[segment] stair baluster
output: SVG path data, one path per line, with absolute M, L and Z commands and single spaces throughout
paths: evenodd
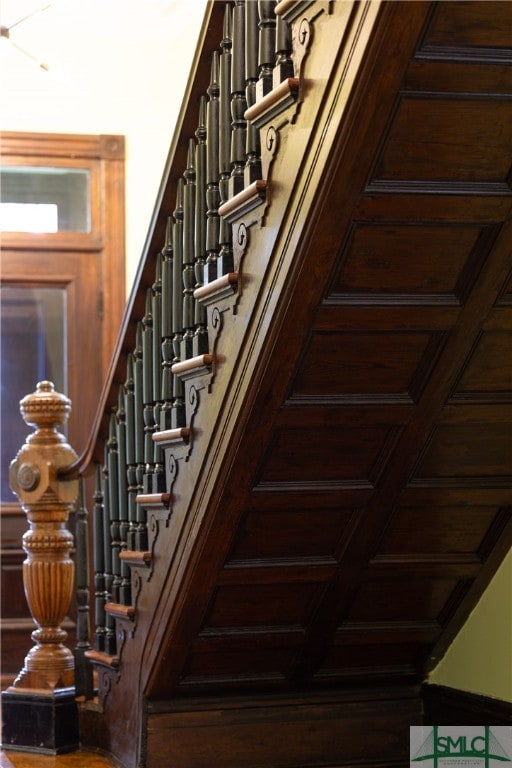
M 224 20 L 223 39 L 221 43 L 220 70 L 219 78 L 220 86 L 219 121 L 219 188 L 221 205 L 229 200 L 229 181 L 231 173 L 230 155 L 231 147 L 231 73 L 232 19 L 230 6 L 226 6 Z M 222 217 L 220 221 L 219 238 L 218 277 L 231 272 L 233 268 L 232 243 L 232 233 L 230 225 Z
M 247 107 L 253 106 L 256 102 L 256 89 L 259 71 L 258 66 L 258 8 L 255 2 L 250 1 L 245 3 L 245 88 Z M 246 145 L 246 163 L 244 171 L 244 186 L 248 186 L 257 180 L 262 178 L 260 155 L 260 143 L 259 130 L 249 122 L 247 122 Z
M 76 696 L 87 700 L 91 699 L 93 694 L 92 669 L 85 656 L 85 652 L 91 649 L 89 640 L 90 636 L 89 575 L 89 546 L 88 513 L 85 503 L 84 480 L 80 477 L 79 484 L 79 496 L 76 516 L 75 539 L 76 554 L 75 561 L 76 595 L 77 609 L 75 659 L 75 686 Z
M 128 531 L 129 527 L 128 514 L 127 469 L 127 438 L 126 409 L 125 405 L 126 397 L 125 386 L 119 386 L 118 405 L 116 413 L 116 424 L 118 471 L 118 508 L 120 553 L 127 549 Z M 125 605 L 130 604 L 130 574 L 128 566 L 120 559 L 120 571 L 119 602 Z
M 200 100 L 198 127 L 196 131 L 197 144 L 195 150 L 196 185 L 195 208 L 195 282 L 194 291 L 202 286 L 204 281 L 204 272 L 206 260 L 206 172 L 207 152 L 206 99 L 203 95 Z M 202 304 L 194 299 L 194 322 L 193 357 L 208 352 L 208 345 L 206 309 Z
M 137 514 L 136 499 L 137 492 L 136 451 L 135 408 L 134 357 L 131 352 L 127 358 L 127 370 L 125 384 L 125 410 L 126 432 L 126 447 L 128 512 L 127 550 L 134 550 L 136 546 Z
M 291 26 L 283 17 L 278 15 L 276 18 L 276 63 L 273 72 L 273 88 L 275 88 L 282 82 L 289 78 L 294 77 L 294 65 L 291 56 L 292 47 L 291 32 Z
M 136 340 L 133 358 L 134 362 L 135 428 L 135 450 L 137 495 L 143 491 L 145 449 L 144 418 L 143 378 L 142 323 L 138 322 L 136 332 Z M 137 523 L 134 549 L 141 550 L 146 549 L 146 515 L 143 509 L 137 504 Z
M 153 326 L 152 303 L 152 290 L 148 287 L 146 295 L 145 313 L 142 320 L 142 340 L 143 396 L 144 432 L 144 461 L 145 469 L 143 477 L 143 493 L 152 493 L 154 468 L 152 435 L 154 431 L 153 394 L 152 356 L 153 350 Z
M 162 257 L 161 251 L 157 256 L 155 280 L 152 287 L 152 317 L 153 321 L 152 334 L 152 354 L 150 363 L 152 376 L 153 406 L 153 420 L 152 435 L 160 426 L 160 415 L 163 407 L 162 398 Z M 162 450 L 157 443 L 153 441 L 153 451 L 152 455 L 153 471 L 151 492 L 155 493 L 165 491 L 165 482 Z
M 237 0 L 233 12 L 232 48 L 231 87 L 231 150 L 230 155 L 231 173 L 229 183 L 229 197 L 233 197 L 244 189 L 244 170 L 246 162 L 246 123 L 244 115 L 247 108 L 246 93 L 245 62 L 245 0 Z
M 106 652 L 106 642 L 105 591 L 105 553 L 103 519 L 103 493 L 101 471 L 99 463 L 96 467 L 96 484 L 93 498 L 94 502 L 93 513 L 93 555 L 95 591 L 95 624 L 94 647 L 98 652 Z
M 173 365 L 180 362 L 183 333 L 183 285 L 182 281 L 183 265 L 183 189 L 184 183 L 183 178 L 179 178 L 177 183 L 176 206 L 174 213 L 173 242 L 173 269 L 172 318 L 172 328 L 173 332 L 172 341 L 174 354 Z M 184 386 L 182 380 L 173 373 L 173 395 L 172 418 L 172 428 L 177 428 L 185 426 Z
M 273 86 L 273 72 L 275 61 L 275 56 L 276 18 L 274 12 L 275 4 L 274 0 L 258 0 L 259 22 L 259 55 L 258 59 L 259 71 L 259 77 L 256 90 L 257 97 L 257 101 L 261 100 L 264 96 L 272 90 Z
M 193 357 L 194 321 L 194 300 L 193 295 L 195 276 L 194 270 L 195 256 L 195 215 L 196 193 L 195 142 L 191 137 L 189 141 L 187 160 L 187 167 L 184 173 L 185 184 L 184 189 L 183 214 L 183 271 L 182 275 L 183 287 L 183 336 L 181 346 L 181 360 L 183 361 Z
M 220 202 L 219 179 L 219 96 L 220 92 L 219 79 L 219 53 L 214 50 L 212 58 L 210 83 L 207 91 L 209 99 L 207 105 L 207 122 L 206 143 L 207 147 L 206 194 L 207 217 L 206 228 L 206 246 L 207 256 L 203 281 L 207 283 L 217 278 L 217 262 L 219 246 L 219 235 L 220 219 L 218 213 Z
M 173 385 L 172 365 L 173 361 L 172 330 L 173 265 L 173 247 L 172 243 L 173 233 L 173 226 L 172 217 L 169 216 L 167 220 L 165 242 L 162 252 L 162 300 L 161 304 L 162 316 L 162 345 L 161 349 L 162 355 L 162 407 L 160 413 L 160 429 L 164 430 L 172 428 L 172 407 Z
M 112 601 L 112 587 L 114 579 L 113 570 L 113 552 L 111 532 L 110 491 L 108 443 L 105 447 L 105 459 L 103 467 L 103 490 L 102 495 L 103 499 L 102 512 L 103 534 L 104 566 L 104 606 L 108 603 Z M 113 618 L 105 610 L 105 622 L 104 651 L 110 655 L 115 655 L 116 649 L 115 623 Z
M 119 484 L 118 459 L 118 447 L 116 425 L 116 416 L 113 412 L 110 417 L 109 430 L 109 438 L 106 445 L 108 469 L 107 473 L 108 481 L 108 487 L 111 547 L 112 555 L 112 581 L 110 591 L 110 599 L 116 603 L 120 601 L 121 573 L 121 567 L 119 558 L 119 554 L 121 547 L 120 535 L 119 502 L 118 490 Z

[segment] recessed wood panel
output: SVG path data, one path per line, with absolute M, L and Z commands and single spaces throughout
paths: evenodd
M 402 507 L 396 510 L 378 551 L 378 555 L 417 555 L 464 554 L 477 553 L 482 542 L 497 513 L 496 507 L 474 506 L 431 506 Z
M 320 508 L 311 510 L 269 510 L 265 512 L 250 512 L 245 516 L 232 548 L 228 561 L 263 559 L 334 557 L 356 514 L 353 509 L 325 509 Z
M 383 427 L 363 429 L 349 428 L 340 428 L 336 430 L 312 428 L 298 429 L 277 429 L 266 455 L 266 459 L 261 473 L 260 482 L 301 483 L 370 482 L 380 454 L 390 434 L 390 430 Z
M 512 48 L 512 5 L 508 2 L 493 2 L 488 0 L 484 2 L 441 2 L 437 4 L 430 26 L 424 40 L 424 45 L 463 48 L 489 48 L 491 54 L 493 49 L 506 48 Z
M 193 681 L 223 680 L 227 681 L 246 676 L 253 678 L 264 676 L 282 676 L 290 663 L 294 654 L 294 649 L 286 647 L 273 647 L 270 651 L 267 647 L 261 650 L 253 648 L 244 651 L 239 649 L 228 653 L 222 651 L 211 653 L 206 652 L 192 654 L 184 672 L 183 683 L 187 684 Z
M 512 102 L 487 98 L 465 98 L 419 97 L 407 96 L 401 98 L 380 159 L 374 175 L 374 181 L 409 182 L 472 184 L 506 184 L 510 168 L 510 147 L 512 143 Z M 485 144 L 486 152 L 479 152 L 477 148 Z
M 366 582 L 361 585 L 352 603 L 347 617 L 349 621 L 397 621 L 424 620 L 436 620 L 439 616 L 455 589 L 457 582 L 453 579 L 431 578 L 409 578 L 404 574 L 404 581 L 394 581 Z
M 468 226 L 452 227 L 435 225 L 409 226 L 395 224 L 381 225 L 360 225 L 354 228 L 345 252 L 341 257 L 341 266 L 330 289 L 330 295 L 362 293 L 370 296 L 384 294 L 398 295 L 406 294 L 418 298 L 424 295 L 434 295 L 455 298 L 456 285 L 481 231 L 479 226 Z
M 395 645 L 378 643 L 363 645 L 339 645 L 330 647 L 323 663 L 324 670 L 343 670 L 345 675 L 351 672 L 360 674 L 365 670 L 371 669 L 382 674 L 386 669 L 390 669 L 396 666 L 408 666 L 415 669 L 426 650 L 427 646 L 406 642 Z
M 291 396 L 331 396 L 357 395 L 361 398 L 367 395 L 397 395 L 408 396 L 414 376 L 428 348 L 433 335 L 426 333 L 333 333 L 323 332 L 313 334 L 301 365 L 294 382 Z
M 465 423 L 457 424 L 441 425 L 435 431 L 416 472 L 416 478 L 432 478 L 509 477 L 512 473 L 512 432 L 509 423 Z
M 319 588 L 317 584 L 267 584 L 256 587 L 234 586 L 217 588 L 205 625 L 207 629 L 223 627 L 288 626 L 301 626 L 307 623 L 312 607 L 312 601 Z
M 484 332 L 481 336 L 475 349 L 465 369 L 456 389 L 456 394 L 507 393 L 512 399 L 512 366 L 510 362 L 512 358 L 512 345 L 509 333 L 501 332 Z

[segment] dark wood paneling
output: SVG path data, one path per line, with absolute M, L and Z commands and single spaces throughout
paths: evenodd
M 155 768 L 178 765 L 182 768 L 194 768 L 207 764 L 213 768 L 268 768 L 269 764 L 289 768 L 296 766 L 352 766 L 380 768 L 391 765 L 400 768 L 408 765 L 409 739 L 409 726 L 421 722 L 421 703 L 411 690 L 400 696 L 390 689 L 378 692 L 369 690 L 365 697 L 347 691 L 344 698 L 290 699 L 260 701 L 242 700 L 205 702 L 195 709 L 148 714 L 148 764 Z
M 313 334 L 302 364 L 295 378 L 291 399 L 296 395 L 322 397 L 356 395 L 361 399 L 368 395 L 401 396 L 407 401 L 410 397 L 410 392 L 418 366 L 429 367 L 423 361 L 432 340 L 431 335 L 426 333 L 367 334 L 363 333 L 345 334 L 324 332 Z M 379 346 L 380 356 L 375 357 L 375 343 Z
M 482 49 L 487 48 L 489 56 L 501 48 L 512 48 L 512 12 L 510 7 L 507 3 L 491 2 L 443 2 L 438 4 L 428 27 L 425 37 L 425 45 L 432 46 L 459 48 L 459 55 L 461 55 L 460 49 L 465 48 L 469 50 L 473 48 Z
M 296 123 L 311 130 L 309 155 L 291 125 L 273 168 L 275 195 L 259 232 L 253 231 L 244 264 L 249 276 L 240 307 L 256 306 L 251 343 L 259 358 L 250 375 L 236 369 L 226 399 L 237 398 L 242 413 L 230 438 L 218 443 L 222 481 L 201 513 L 206 521 L 193 568 L 187 574 L 182 609 L 158 636 L 168 647 L 163 657 L 177 659 L 173 671 L 159 664 L 152 673 L 151 693 L 244 688 L 331 685 L 350 679 L 368 684 L 373 675 L 422 680 L 433 646 L 462 623 L 493 569 L 492 550 L 506 551 L 512 500 L 511 384 L 510 233 L 512 118 L 509 37 L 502 29 L 498 3 L 385 4 L 353 96 L 353 113 L 335 125 L 322 119 L 343 113 L 342 91 L 312 84 Z M 282 222 L 284 236 L 259 293 L 254 282 L 268 238 Z M 226 361 L 243 342 L 221 337 L 218 350 Z M 289 190 L 290 219 L 283 207 L 272 217 L 283 187 Z M 272 272 L 286 261 L 286 242 L 296 242 L 287 272 Z M 313 189 L 308 187 L 323 151 L 328 158 Z M 342 11 L 335 3 L 332 16 L 321 16 L 322 35 Z M 297 181 L 295 160 L 303 155 L 307 173 Z M 301 215 L 311 208 L 314 212 L 301 230 Z M 390 29 L 399 49 L 389 49 Z M 179 537 L 178 514 L 170 522 Z M 312 50 L 309 66 L 321 65 Z M 279 291 L 275 305 L 266 298 Z
M 456 389 L 455 396 L 459 395 L 467 399 L 472 395 L 476 396 L 501 394 L 506 397 L 508 402 L 512 401 L 512 370 L 503 363 L 511 351 L 510 333 L 504 332 L 484 332 L 478 340 L 459 381 Z
M 391 431 L 382 427 L 357 429 L 349 428 L 339 432 L 309 427 L 301 430 L 284 428 L 277 430 L 266 452 L 264 465 L 261 474 L 261 483 L 294 483 L 313 482 L 319 484 L 331 482 L 360 483 L 373 483 L 373 471 L 378 462 L 381 452 L 385 452 Z M 334 465 L 329 458 L 334 455 L 338 458 Z
M 413 507 L 403 505 L 396 510 L 390 519 L 390 523 L 379 549 L 380 555 L 407 555 L 413 556 L 472 554 L 477 553 L 487 531 L 495 518 L 497 511 L 495 507 L 464 506 L 453 507 L 447 506 L 434 507 L 421 505 Z
M 294 558 L 319 558 L 336 557 L 340 547 L 356 516 L 356 511 L 350 508 L 324 509 L 316 502 L 318 506 L 308 509 L 251 511 L 246 515 L 233 545 L 228 562 L 239 561 L 283 559 L 290 558 L 291 553 Z M 284 528 L 288 533 L 285 541 L 279 534 Z
M 411 302 L 423 295 L 436 295 L 438 300 L 451 299 L 456 304 L 455 290 L 461 274 L 481 231 L 481 226 L 466 226 L 452 227 L 435 224 L 419 226 L 391 223 L 386 225 L 358 223 L 353 230 L 345 251 L 340 260 L 340 268 L 331 287 L 330 295 L 366 293 L 369 300 L 373 295 L 377 301 L 382 295 L 409 296 Z
M 415 474 L 417 478 L 438 478 L 497 477 L 496 482 L 500 482 L 499 477 L 509 484 L 512 473 L 512 434 L 508 423 L 489 423 L 484 421 L 471 424 L 442 425 L 437 428 L 429 441 L 424 455 Z
M 511 112 L 508 36 L 500 32 L 499 3 L 319 3 L 314 43 L 305 61 L 304 98 L 292 121 L 283 126 L 267 184 L 271 194 L 260 226 L 251 226 L 235 305 L 230 304 L 215 338 L 216 367 L 194 416 L 193 440 L 174 478 L 168 526 L 160 526 L 154 546 L 151 579 L 140 590 L 134 636 L 123 647 L 122 666 L 135 670 L 149 703 L 147 765 L 281 766 L 408 765 L 409 726 L 422 720 L 415 698 L 397 700 L 390 690 L 375 695 L 376 679 L 402 690 L 421 681 L 468 616 L 511 542 L 510 394 L 511 288 Z M 105 699 L 116 732 L 111 740 L 125 756 L 125 723 L 136 709 L 124 671 Z M 342 699 L 350 684 L 360 692 Z
M 484 723 L 491 723 L 495 725 L 512 725 L 512 704 L 509 702 L 461 690 L 435 685 L 425 685 L 422 690 L 424 705 L 424 724 L 451 725 L 480 725 Z
M 373 177 L 376 182 L 397 181 L 422 184 L 434 184 L 440 182 L 459 186 L 465 184 L 502 185 L 505 194 L 510 165 L 510 146 L 512 142 L 512 103 L 505 100 L 499 100 L 485 97 L 475 98 L 434 97 L 430 95 L 414 96 L 410 94 L 401 98 L 385 145 Z M 487 147 L 485 153 L 477 153 L 471 150 L 484 142 Z

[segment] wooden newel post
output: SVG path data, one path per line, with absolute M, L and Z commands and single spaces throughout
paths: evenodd
M 35 645 L 27 654 L 23 667 L 13 684 L 2 696 L 4 747 L 18 749 L 27 747 L 45 752 L 68 751 L 78 740 L 76 706 L 74 699 L 74 655 L 64 644 L 67 634 L 61 625 L 68 611 L 74 586 L 73 537 L 66 527 L 70 513 L 74 507 L 78 493 L 78 480 L 59 480 L 59 471 L 71 464 L 78 457 L 57 427 L 67 420 L 71 407 L 70 399 L 54 390 L 52 382 L 43 381 L 38 384 L 35 392 L 22 399 L 19 409 L 26 423 L 35 428 L 11 464 L 9 474 L 11 488 L 18 497 L 30 527 L 23 537 L 23 548 L 28 556 L 23 564 L 24 589 L 30 610 L 37 627 L 32 634 Z M 21 724 L 23 714 L 28 718 L 25 733 Z

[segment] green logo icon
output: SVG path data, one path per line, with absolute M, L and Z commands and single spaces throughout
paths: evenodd
M 483 726 L 466 729 L 462 732 L 454 733 L 457 729 L 449 728 L 450 733 L 439 733 L 439 726 L 433 726 L 432 730 L 411 759 L 411 764 L 427 761 L 433 761 L 433 768 L 441 768 L 445 765 L 456 766 L 468 765 L 481 766 L 486 768 L 497 767 L 496 763 L 490 761 L 506 762 L 510 763 L 512 760 L 496 737 L 493 733 L 490 726 Z

